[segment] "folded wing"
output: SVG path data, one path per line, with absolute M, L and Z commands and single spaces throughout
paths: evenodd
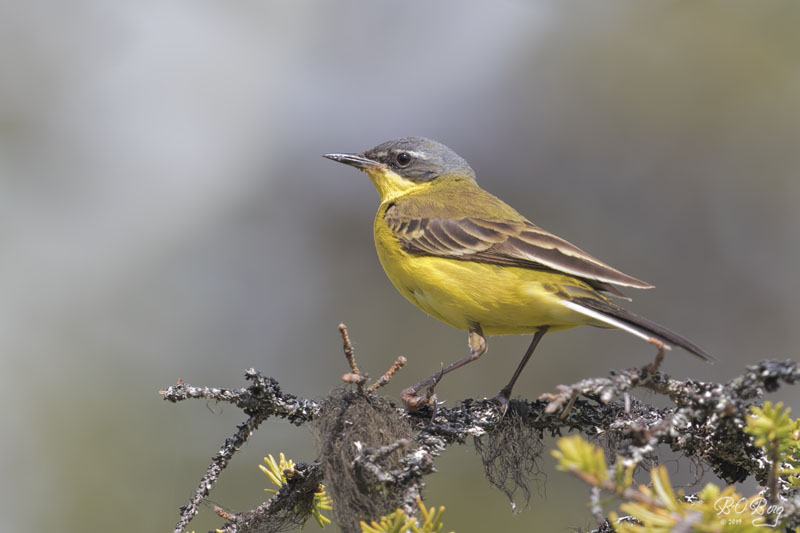
M 475 216 L 459 218 L 427 217 L 411 217 L 394 206 L 387 210 L 385 220 L 405 251 L 411 253 L 537 269 L 546 269 L 571 275 L 585 280 L 597 289 L 621 295 L 612 285 L 640 288 L 653 288 L 650 284 L 623 273 L 598 260 L 567 241 L 550 233 L 527 221 L 512 222 L 487 220 Z

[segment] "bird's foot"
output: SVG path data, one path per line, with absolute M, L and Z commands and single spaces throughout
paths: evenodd
M 428 402 L 424 395 L 418 395 L 415 387 L 410 387 L 401 391 L 401 399 L 403 403 L 408 411 L 415 411 L 420 409 Z
M 505 415 L 508 409 L 510 401 L 510 392 L 502 388 L 496 395 L 487 399 L 490 401 L 498 405 L 500 410 L 500 418 L 502 419 Z
M 408 411 L 416 411 L 421 409 L 426 405 L 432 406 L 434 418 L 438 408 L 443 402 L 439 402 L 434 389 L 445 373 L 444 368 L 437 373 L 432 375 L 413 386 L 405 389 L 401 393 L 401 398 Z M 427 386 L 426 391 L 424 395 L 419 395 L 419 390 Z
M 401 392 L 401 398 L 407 410 L 411 412 L 423 409 L 426 405 L 431 407 L 433 410 L 433 416 L 435 416 L 438 406 L 445 402 L 438 402 L 438 398 L 434 390 L 434 386 L 432 385 L 427 388 L 425 394 L 418 394 L 419 390 L 416 386 L 407 388 Z
M 654 361 L 645 367 L 648 373 L 655 374 L 658 370 L 664 358 L 665 354 L 665 349 L 668 349 L 668 346 L 658 339 L 652 338 L 652 337 L 648 339 L 648 342 L 655 345 L 658 349 L 658 351 Z

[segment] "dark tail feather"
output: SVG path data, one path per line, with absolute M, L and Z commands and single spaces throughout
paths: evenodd
M 686 338 L 659 325 L 643 317 L 639 316 L 611 303 L 590 298 L 578 297 L 564 302 L 569 307 L 580 312 L 582 308 L 594 312 L 591 316 L 597 314 L 613 319 L 607 323 L 613 326 L 615 321 L 621 323 L 631 329 L 637 334 L 654 338 L 668 345 L 678 346 L 709 362 L 716 360 L 707 352 Z

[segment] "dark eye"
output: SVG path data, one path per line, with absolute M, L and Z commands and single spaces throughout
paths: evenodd
M 403 167 L 407 166 L 411 161 L 411 155 L 407 152 L 401 152 L 396 155 L 395 159 L 398 166 Z

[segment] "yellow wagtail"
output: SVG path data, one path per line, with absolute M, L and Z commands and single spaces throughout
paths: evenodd
M 534 333 L 532 341 L 508 384 L 493 397 L 506 409 L 513 385 L 545 332 L 568 329 L 582 324 L 610 328 L 619 328 L 657 345 L 661 351 L 676 345 L 704 359 L 712 360 L 710 355 L 691 341 L 610 301 L 603 293 L 624 297 L 615 286 L 646 289 L 654 286 L 610 267 L 565 240 L 538 227 L 501 200 L 480 188 L 468 163 L 445 145 L 425 138 L 409 137 L 387 142 L 360 154 L 324 154 L 327 158 L 365 170 L 378 190 L 381 202 L 374 223 L 374 237 L 379 259 L 388 277 L 402 295 L 430 315 L 458 329 L 468 331 L 469 354 L 401 393 L 407 408 L 417 408 L 425 402 L 436 404 L 433 388 L 442 376 L 480 357 L 488 349 L 484 335 Z M 429 388 L 424 396 L 417 395 L 425 386 Z

